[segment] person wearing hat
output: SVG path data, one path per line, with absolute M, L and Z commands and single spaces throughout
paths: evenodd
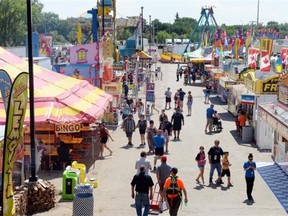
M 209 133 L 212 133 L 213 115 L 214 113 L 214 106 L 212 103 L 209 108 L 206 109 L 206 118 L 207 120 L 205 128 L 205 133 L 207 133 L 207 128 L 209 128 Z
M 142 206 L 144 206 L 144 209 L 143 216 L 148 216 L 150 208 L 150 204 L 149 200 L 152 200 L 153 196 L 153 190 L 152 188 L 154 184 L 152 179 L 150 175 L 146 174 L 145 173 L 145 166 L 141 166 L 140 169 L 140 173 L 135 175 L 134 176 L 132 181 L 131 182 L 131 196 L 134 200 L 135 197 L 135 204 L 137 216 L 142 216 Z M 135 190 L 136 192 L 136 197 L 135 194 Z
M 184 202 L 187 203 L 188 201 L 187 192 L 185 188 L 184 182 L 177 176 L 178 170 L 176 167 L 172 167 L 174 168 L 171 168 L 170 173 L 171 174 L 166 180 L 164 184 L 164 188 L 163 193 L 166 194 L 164 201 L 166 201 L 167 199 L 169 206 L 169 212 L 170 216 L 177 216 L 178 210 L 180 206 L 182 199 L 182 191 L 184 194 Z
M 243 166 L 244 171 L 245 171 L 246 189 L 246 190 L 248 201 L 252 201 L 253 202 L 254 200 L 252 196 L 252 192 L 254 184 L 255 176 L 256 164 L 253 160 L 253 155 L 251 152 L 248 156 L 248 161 L 245 162 Z
M 163 200 L 164 193 L 163 195 L 163 190 L 164 184 L 166 180 L 170 175 L 170 171 L 172 167 L 168 164 L 167 163 L 167 157 L 163 155 L 162 157 L 161 155 L 161 165 L 158 166 L 156 170 L 156 175 L 158 183 L 160 187 L 160 193 Z

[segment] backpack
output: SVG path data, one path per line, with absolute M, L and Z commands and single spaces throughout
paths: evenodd
M 177 182 L 177 175 L 176 177 L 170 176 L 171 180 L 171 182 L 167 190 L 166 189 L 166 194 L 169 195 L 179 195 L 181 197 L 182 195 L 181 190 L 178 185 Z

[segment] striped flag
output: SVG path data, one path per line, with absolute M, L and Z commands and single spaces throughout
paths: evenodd
M 260 66 L 260 71 L 265 72 L 269 72 L 271 67 L 269 58 L 268 51 L 266 50 L 261 50 Z

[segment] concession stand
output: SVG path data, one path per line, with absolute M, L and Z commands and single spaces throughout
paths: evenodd
M 272 156 L 275 162 L 279 164 L 282 169 L 288 174 L 288 113 L 288 73 L 282 76 L 279 80 L 279 87 L 278 100 L 274 102 L 270 103 L 261 104 L 259 105 L 258 116 L 261 121 L 259 125 L 267 130 L 261 133 L 265 147 L 270 149 L 272 152 Z

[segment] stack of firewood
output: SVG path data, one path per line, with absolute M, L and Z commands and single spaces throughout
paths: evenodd
M 55 186 L 51 183 L 47 181 L 39 180 L 36 182 L 26 182 L 25 185 L 28 189 L 27 206 L 27 214 L 33 214 L 50 210 L 51 208 L 55 207 L 56 200 L 55 193 Z
M 28 190 L 25 186 L 21 186 L 19 187 L 15 187 L 14 190 L 14 197 L 15 203 L 16 215 L 26 215 L 27 205 L 27 198 Z

